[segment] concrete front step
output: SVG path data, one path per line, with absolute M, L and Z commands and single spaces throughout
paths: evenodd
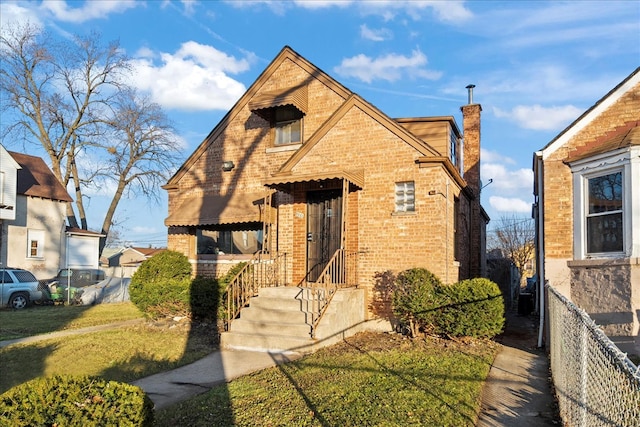
M 241 311 L 240 317 L 231 322 L 230 330 L 221 335 L 221 346 L 228 348 L 247 349 L 262 351 L 283 352 L 287 351 L 296 352 L 308 352 L 315 342 L 310 338 L 311 326 L 306 323 L 307 315 L 302 308 L 304 304 L 299 298 L 303 289 L 296 287 L 270 287 L 260 289 L 257 297 L 251 298 L 248 306 Z
M 241 311 L 240 317 L 231 322 L 230 330 L 221 334 L 221 347 L 259 351 L 282 352 L 296 352 L 305 353 L 312 352 L 323 346 L 330 345 L 360 330 L 365 317 L 364 290 L 352 288 L 339 290 L 336 294 L 316 332 L 316 336 L 313 340 L 310 335 L 311 330 L 309 314 L 305 311 L 306 303 L 300 299 L 306 293 L 305 289 L 294 287 L 275 287 L 271 288 L 261 288 L 257 297 L 251 298 L 249 305 Z
M 248 321 L 255 322 L 273 322 L 293 324 L 299 324 L 307 322 L 307 314 L 299 310 L 294 311 L 290 310 L 283 310 L 278 307 L 259 306 L 251 305 L 251 306 L 244 308 L 241 313 L 241 318 Z
M 289 352 L 302 353 L 308 353 L 316 350 L 316 341 L 309 337 L 305 338 L 282 336 L 274 336 L 259 334 L 254 334 L 225 332 L 221 336 L 221 346 L 224 348 L 243 350 L 262 351 L 276 353 L 285 353 Z
M 235 320 L 231 323 L 229 332 L 256 335 L 290 336 L 298 338 L 306 338 L 310 337 L 311 327 L 303 322 L 301 323 L 277 323 L 274 321 L 262 322 L 264 321 L 250 321 L 241 317 L 241 318 Z

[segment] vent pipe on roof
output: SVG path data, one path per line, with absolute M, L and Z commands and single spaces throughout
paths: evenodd
M 473 88 L 475 88 L 475 86 L 474 84 L 470 84 L 466 86 L 466 88 L 468 91 L 468 105 L 473 104 Z

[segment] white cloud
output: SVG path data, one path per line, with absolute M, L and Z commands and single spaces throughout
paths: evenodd
M 66 1 L 56 0 L 43 1 L 41 7 L 51 13 L 56 20 L 67 22 L 82 23 L 94 19 L 105 18 L 112 13 L 122 13 L 128 9 L 136 7 L 143 3 L 132 0 L 89 1 L 84 2 L 81 8 L 70 8 Z
M 340 65 L 334 68 L 334 71 L 343 77 L 351 77 L 370 83 L 375 80 L 385 80 L 391 82 L 396 81 L 404 77 L 415 78 L 422 78 L 435 80 L 442 76 L 440 72 L 431 71 L 426 69 L 427 57 L 419 50 L 414 50 L 411 56 L 406 56 L 398 54 L 389 54 L 376 58 L 372 58 L 362 54 L 349 58 L 344 59 Z
M 560 130 L 582 114 L 582 110 L 572 105 L 560 106 L 544 107 L 538 104 L 533 105 L 519 105 L 512 108 L 511 111 L 505 111 L 495 107 L 493 109 L 495 116 L 499 118 L 506 118 L 517 123 L 521 127 L 526 129 L 541 130 Z
M 148 50 L 144 51 L 144 56 L 134 60 L 134 84 L 137 88 L 150 93 L 153 101 L 166 108 L 189 110 L 228 110 L 246 90 L 245 86 L 240 82 L 232 78 L 227 74 L 235 74 L 245 71 L 249 68 L 249 61 L 245 59 L 236 59 L 210 46 L 190 41 L 182 44 L 180 48 L 175 54 L 163 53 L 158 54 L 159 60 L 154 61 Z
M 491 187 L 492 192 L 498 191 L 512 193 L 521 193 L 525 192 L 531 193 L 533 188 L 533 170 L 522 168 L 514 170 L 510 170 L 502 164 L 494 163 L 486 163 L 482 160 L 481 167 L 481 176 L 486 184 L 490 178 L 493 180 Z
M 531 212 L 531 202 L 528 202 L 519 198 L 508 198 L 497 196 L 491 196 L 489 199 L 489 203 L 493 209 L 499 212 L 507 212 L 520 213 Z
M 21 5 L 26 3 L 10 2 L 4 2 L 0 2 L 0 27 L 6 29 L 10 25 L 23 25 L 28 22 L 38 27 L 42 27 L 42 23 L 36 11 L 30 8 L 24 7 Z
M 367 24 L 360 25 L 360 34 L 363 39 L 374 41 L 384 41 L 392 38 L 392 32 L 388 29 L 384 28 L 376 30 L 368 28 Z
M 421 19 L 421 12 L 426 10 L 433 11 L 437 19 L 443 22 L 458 24 L 468 21 L 473 17 L 473 13 L 465 7 L 463 1 L 456 1 L 450 0 L 446 1 L 436 0 L 376 0 L 372 1 L 362 1 L 357 3 L 364 12 L 383 16 L 387 21 L 392 19 L 394 14 L 403 12 L 416 21 Z
M 481 148 L 481 161 L 488 163 L 497 163 L 516 164 L 515 160 L 509 157 L 503 155 L 494 151 L 488 150 L 484 148 Z

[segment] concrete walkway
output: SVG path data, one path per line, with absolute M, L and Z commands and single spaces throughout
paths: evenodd
M 132 382 L 144 390 L 154 403 L 157 409 L 182 401 L 207 391 L 215 386 L 232 380 L 238 377 L 283 363 L 287 363 L 301 356 L 296 353 L 286 354 L 236 350 L 220 350 L 212 353 L 204 358 L 193 363 L 170 371 L 160 373 Z
M 502 344 L 502 348 L 495 360 L 483 390 L 482 399 L 482 411 L 477 426 L 482 427 L 513 426 L 521 427 L 558 426 L 562 424 L 558 415 L 556 401 L 550 383 L 549 361 L 545 350 L 537 348 L 538 318 L 533 316 L 519 316 L 514 312 L 508 312 L 504 333 L 496 339 Z

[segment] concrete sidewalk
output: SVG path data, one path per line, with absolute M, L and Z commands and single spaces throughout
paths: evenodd
M 224 349 L 212 353 L 204 358 L 188 365 L 183 366 L 171 371 L 164 372 L 140 379 L 131 383 L 142 388 L 154 403 L 157 410 L 164 407 L 187 399 L 207 391 L 213 387 L 244 375 L 280 364 L 290 362 L 302 356 L 296 352 L 287 354 Z
M 496 339 L 503 347 L 495 360 L 483 390 L 481 414 L 477 426 L 482 427 L 512 426 L 523 427 L 546 426 L 557 426 L 562 424 L 558 415 L 556 402 L 550 382 L 549 359 L 544 349 L 537 348 L 538 317 L 532 316 L 519 316 L 514 312 L 508 312 L 506 316 L 507 320 L 504 333 Z

